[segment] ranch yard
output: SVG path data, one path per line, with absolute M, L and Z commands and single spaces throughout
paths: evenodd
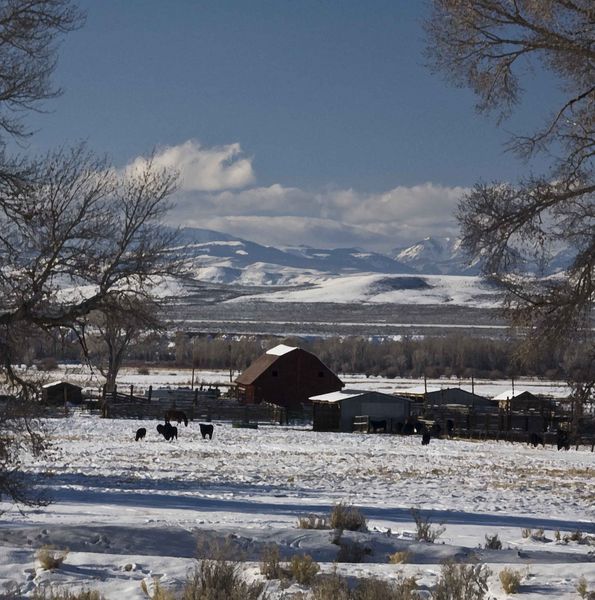
M 332 572 L 339 550 L 329 530 L 298 529 L 298 518 L 311 514 L 325 515 L 339 502 L 357 506 L 367 519 L 368 532 L 344 532 L 344 537 L 366 549 L 359 563 L 338 562 L 337 573 L 354 578 L 413 576 L 426 598 L 439 577 L 442 561 L 449 558 L 472 564 L 485 564 L 491 569 L 489 598 L 507 598 L 497 574 L 506 567 L 519 571 L 522 579 L 516 598 L 576 599 L 579 579 L 584 577 L 590 590 L 595 589 L 595 454 L 584 449 L 567 451 L 504 442 L 433 439 L 429 446 L 422 446 L 418 436 L 317 433 L 305 428 L 262 426 L 258 429 L 237 429 L 226 423 L 215 423 L 213 441 L 202 439 L 197 421 L 179 425 L 179 440 L 167 443 L 156 431 L 157 421 L 102 419 L 97 416 L 78 414 L 44 421 L 54 446 L 45 460 L 30 460 L 23 466 L 31 485 L 47 487 L 54 501 L 45 508 L 19 510 L 5 503 L 0 525 L 0 596 L 28 598 L 47 583 L 71 589 L 88 588 L 100 590 L 108 600 L 146 598 L 141 583 L 150 591 L 157 581 L 169 589 L 180 585 L 199 557 L 224 546 L 243 562 L 243 573 L 248 580 L 261 579 L 259 564 L 265 545 L 277 544 L 282 558 L 304 553 L 312 556 L 325 572 Z M 433 543 L 417 541 L 411 508 L 418 508 L 434 527 L 444 526 L 444 533 Z M 59 569 L 43 570 L 36 559 L 36 550 L 45 545 L 70 551 Z M 297 583 L 272 580 L 265 585 L 270 598 L 289 598 L 310 588 Z M 503 549 L 485 549 L 486 536 L 498 536 Z M 389 564 L 389 555 L 403 551 L 404 564 Z M 135 442 L 134 434 L 138 427 L 147 427 L 146 439 Z

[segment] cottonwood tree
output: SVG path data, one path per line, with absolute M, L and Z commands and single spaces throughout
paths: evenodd
M 88 314 L 94 312 L 126 314 L 134 305 L 150 297 L 156 278 L 171 274 L 176 267 L 169 254 L 173 233 L 160 227 L 176 182 L 175 175 L 157 169 L 150 159 L 138 164 L 133 171 L 119 172 L 80 145 L 71 149 L 60 149 L 40 159 L 9 156 L 6 145 L 10 137 L 20 139 L 28 134 L 23 118 L 28 110 L 39 109 L 39 103 L 57 94 L 50 81 L 56 58 L 56 44 L 60 35 L 79 26 L 83 20 L 81 14 L 68 0 L 3 0 L 0 5 L 0 394 L 7 393 L 14 399 L 0 403 L 0 495 L 24 503 L 36 501 L 18 469 L 23 452 L 41 453 L 46 446 L 43 431 L 32 418 L 40 383 L 19 365 L 25 347 L 41 333 L 71 330 L 83 341 Z
M 527 162 L 539 155 L 547 170 L 543 175 L 529 174 L 519 182 L 478 183 L 460 202 L 458 213 L 464 246 L 470 254 L 483 257 L 485 271 L 506 289 L 506 311 L 514 326 L 522 327 L 527 341 L 525 348 L 573 344 L 581 347 L 580 360 L 568 368 L 568 377 L 576 386 L 576 398 L 581 402 L 592 399 L 595 380 L 595 345 L 593 341 L 593 306 L 595 298 L 595 184 L 593 159 L 595 151 L 595 5 L 592 0 L 433 0 L 431 14 L 426 23 L 429 64 L 454 84 L 471 88 L 478 97 L 477 110 L 495 113 L 500 123 L 509 117 L 521 101 L 523 89 L 530 85 L 532 71 L 541 70 L 558 86 L 558 93 L 540 99 L 549 109 L 540 128 L 511 136 L 508 147 Z M 524 269 L 529 261 L 546 267 L 554 252 L 563 248 L 569 249 L 574 257 L 564 273 L 556 277 L 528 276 Z
M 165 326 L 161 318 L 162 308 L 157 299 L 149 296 L 140 298 L 136 294 L 122 296 L 117 303 L 107 311 L 94 311 L 88 316 L 85 339 L 85 349 L 90 362 L 96 367 L 105 379 L 105 392 L 112 392 L 116 387 L 116 380 L 129 346 L 142 335 L 148 332 L 162 331 Z

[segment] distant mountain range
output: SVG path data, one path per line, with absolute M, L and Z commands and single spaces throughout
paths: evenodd
M 410 246 L 397 248 L 387 254 L 366 251 L 356 248 L 320 249 L 303 246 L 280 248 L 266 246 L 223 233 L 204 229 L 185 228 L 180 231 L 179 242 L 176 252 L 187 260 L 189 268 L 199 279 L 216 283 L 237 283 L 247 285 L 295 285 L 310 279 L 313 274 L 341 275 L 363 273 L 377 273 L 411 275 L 479 275 L 481 271 L 481 259 L 471 260 L 463 253 L 459 239 L 447 237 L 440 238 L 429 237 Z M 569 263 L 571 257 L 568 253 L 560 252 L 548 267 L 547 275 L 559 271 Z M 529 270 L 536 271 L 538 265 L 533 265 Z
M 171 251 L 184 260 L 189 277 L 183 282 L 166 282 L 159 293 L 165 296 L 177 297 L 201 295 L 212 300 L 211 296 L 232 302 L 255 300 L 273 302 L 367 304 L 379 303 L 421 305 L 421 304 L 494 307 L 501 301 L 501 292 L 493 283 L 480 277 L 481 261 L 469 262 L 461 249 L 460 241 L 453 238 L 427 238 L 408 247 L 396 248 L 387 255 L 355 248 L 321 249 L 302 246 L 279 248 L 263 245 L 230 235 L 205 229 L 184 228 L 179 232 L 178 243 Z M 552 263 L 552 273 L 562 268 L 571 260 L 568 254 L 560 253 Z

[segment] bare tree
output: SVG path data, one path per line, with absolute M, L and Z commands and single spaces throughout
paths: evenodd
M 577 384 L 581 402 L 593 397 L 595 381 L 595 348 L 592 329 L 595 294 L 595 184 L 593 165 L 595 149 L 595 4 L 589 0 L 432 0 L 433 11 L 426 23 L 428 55 L 431 66 L 457 85 L 470 87 L 478 97 L 477 109 L 481 112 L 495 112 L 500 122 L 509 117 L 518 104 L 534 70 L 543 69 L 565 96 L 559 105 L 550 105 L 542 127 L 530 133 L 520 133 L 511 137 L 508 147 L 527 162 L 538 155 L 550 166 L 543 176 L 530 175 L 518 182 L 478 183 L 459 204 L 458 213 L 464 246 L 471 255 L 484 257 L 484 272 L 504 286 L 506 292 L 506 311 L 514 325 L 522 328 L 527 341 L 525 348 L 540 345 L 580 344 L 584 368 L 569 369 L 569 378 Z M 525 271 L 528 261 L 546 267 L 554 252 L 562 248 L 570 249 L 573 259 L 567 270 L 558 277 L 529 276 Z
M 157 300 L 152 298 L 138 298 L 134 296 L 122 298 L 117 305 L 107 312 L 95 311 L 89 315 L 85 343 L 88 357 L 91 363 L 96 366 L 105 379 L 105 392 L 111 392 L 115 389 L 117 377 L 130 344 L 136 340 L 143 334 L 150 331 L 160 331 L 164 329 L 164 324 L 160 317 L 161 307 Z
M 131 314 L 135 307 L 149 300 L 156 280 L 175 271 L 176 265 L 169 252 L 174 233 L 161 227 L 161 222 L 176 184 L 176 176 L 156 168 L 150 158 L 125 173 L 115 170 L 103 159 L 98 159 L 82 145 L 53 152 L 40 159 L 10 156 L 6 150 L 8 138 L 21 139 L 29 134 L 24 120 L 29 110 L 41 110 L 42 102 L 61 93 L 52 86 L 51 77 L 56 62 L 58 37 L 82 24 L 83 16 L 69 0 L 1 0 L 0 9 L 0 394 L 9 394 L 9 400 L 0 401 L 0 494 L 21 502 L 35 501 L 19 469 L 22 453 L 26 450 L 36 454 L 44 450 L 46 441 L 41 424 L 32 418 L 40 383 L 19 365 L 29 341 L 54 331 L 73 331 L 84 345 L 86 317 L 93 311 L 109 314 Z

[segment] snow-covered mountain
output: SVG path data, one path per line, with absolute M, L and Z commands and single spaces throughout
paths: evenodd
M 366 273 L 407 274 L 416 273 L 414 269 L 388 256 L 372 252 L 365 252 L 356 248 L 344 248 L 327 250 L 304 247 L 280 249 L 209 230 L 184 228 L 180 232 L 178 244 L 174 252 L 184 258 L 190 270 L 198 279 L 215 283 L 235 283 L 243 285 L 292 285 L 309 283 L 311 279 L 322 274 L 331 275 Z
M 482 258 L 476 258 L 471 260 L 462 249 L 460 239 L 448 237 L 428 237 L 414 245 L 394 249 L 390 254 L 395 260 L 410 267 L 419 273 L 428 274 L 459 275 L 479 275 L 482 267 Z M 528 272 L 549 275 L 555 274 L 566 268 L 572 260 L 573 254 L 569 249 L 563 249 L 553 253 L 550 260 L 545 269 L 534 260 L 524 265 L 524 269 Z
M 462 275 L 476 275 L 480 273 L 481 263 L 479 259 L 470 261 L 461 248 L 461 243 L 458 238 L 444 237 L 440 238 L 428 237 L 421 241 L 408 247 L 395 249 L 390 253 L 396 260 L 407 265 L 420 273 L 431 274 Z
M 470 263 L 462 251 L 460 241 L 455 238 L 427 238 L 408 247 L 396 249 L 389 255 L 354 248 L 320 249 L 300 246 L 281 248 L 266 246 L 227 234 L 203 229 L 184 228 L 180 231 L 177 246 L 171 250 L 184 260 L 190 277 L 195 282 L 187 281 L 182 287 L 163 285 L 163 294 L 178 297 L 196 292 L 196 286 L 214 285 L 223 297 L 240 301 L 255 299 L 277 302 L 318 303 L 322 302 L 375 304 L 379 303 L 455 305 L 485 307 L 494 307 L 500 302 L 500 291 L 480 276 L 480 260 Z M 559 255 L 559 265 L 568 264 L 568 256 Z

